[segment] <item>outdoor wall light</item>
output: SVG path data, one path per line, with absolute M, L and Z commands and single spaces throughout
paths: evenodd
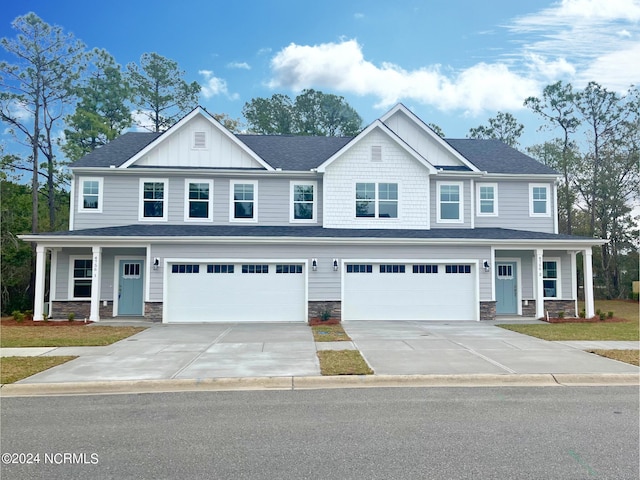
M 155 257 L 153 263 L 153 270 L 157 270 L 159 266 L 159 261 L 160 261 L 159 257 Z
M 336 271 L 338 270 L 338 261 L 337 259 L 333 259 L 333 270 Z
M 490 265 L 488 261 L 489 260 L 483 260 L 483 267 L 485 272 L 489 272 L 490 270 Z
M 313 258 L 315 259 L 312 259 L 312 269 L 313 271 L 317 271 L 317 259 Z

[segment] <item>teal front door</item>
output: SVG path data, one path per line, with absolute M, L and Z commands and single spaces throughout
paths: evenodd
M 144 260 L 120 260 L 119 265 L 118 307 L 116 312 L 120 316 L 130 315 L 134 316 L 143 314 L 143 270 Z
M 518 265 L 514 262 L 496 262 L 496 266 L 495 273 L 496 277 L 495 281 L 496 285 L 496 314 L 517 314 L 517 274 L 516 269 Z

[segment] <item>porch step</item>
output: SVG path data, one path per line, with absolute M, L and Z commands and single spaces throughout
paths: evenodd
M 149 326 L 162 321 L 159 319 L 152 319 L 141 317 L 117 317 L 113 318 L 108 318 L 102 319 L 98 322 L 94 322 L 93 325 L 108 326 Z

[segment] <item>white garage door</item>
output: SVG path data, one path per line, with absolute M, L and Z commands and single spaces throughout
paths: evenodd
M 381 263 L 345 262 L 343 266 L 344 270 L 344 296 L 342 306 L 343 320 L 478 320 L 477 276 L 475 264 L 465 263 Z
M 217 263 L 169 263 L 165 296 L 164 322 L 226 322 L 249 321 L 253 322 L 268 321 L 306 321 L 306 278 L 305 265 L 297 263 L 271 263 L 251 261 L 251 262 Z

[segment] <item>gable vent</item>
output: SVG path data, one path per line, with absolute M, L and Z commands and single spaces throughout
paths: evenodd
M 379 145 L 375 145 L 371 147 L 371 161 L 374 162 L 382 162 L 382 147 Z
M 196 149 L 205 149 L 207 148 L 206 143 L 206 132 L 200 131 L 196 131 L 195 133 L 194 131 L 193 144 L 193 148 Z

